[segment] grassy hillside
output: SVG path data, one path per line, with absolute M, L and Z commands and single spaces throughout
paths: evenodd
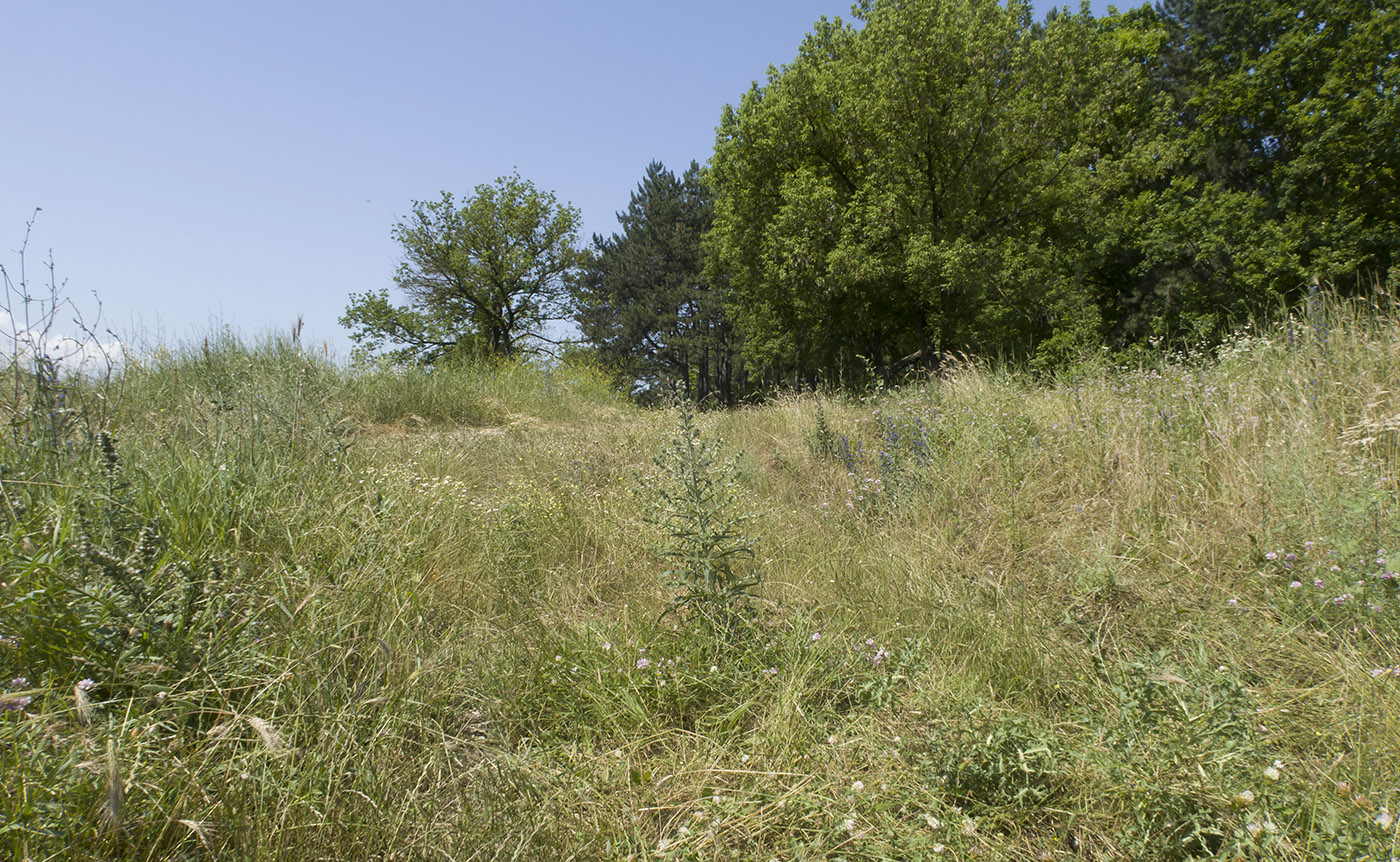
M 1218 356 L 1127 367 L 1092 364 L 1050 383 L 974 364 L 866 398 L 801 397 L 694 419 L 631 407 L 587 368 L 465 367 L 433 374 L 339 371 L 282 342 L 190 344 L 139 362 L 106 387 L 22 375 L 0 395 L 11 429 L 0 444 L 0 689 L 0 854 L 17 859 L 1190 859 L 1386 859 L 1400 854 L 1392 814 L 1400 804 L 1400 321 L 1335 307 L 1232 343 Z M 753 601 L 719 590 L 757 576 Z

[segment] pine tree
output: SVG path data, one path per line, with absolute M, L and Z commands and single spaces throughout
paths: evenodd
M 617 215 L 622 232 L 605 239 L 595 234 L 588 261 L 574 285 L 577 320 L 584 335 L 596 348 L 602 358 L 638 384 L 641 393 L 656 395 L 668 389 L 698 404 L 713 399 L 729 405 L 744 392 L 735 331 L 725 316 L 720 293 L 703 275 L 701 240 L 712 219 L 712 199 L 695 161 L 680 178 L 657 162 L 652 162 L 625 211 Z

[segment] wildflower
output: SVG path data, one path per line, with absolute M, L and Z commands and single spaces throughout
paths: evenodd
M 821 634 L 818 630 L 818 632 L 814 632 L 811 636 L 811 641 L 816 642 L 821 639 Z
M 1303 543 L 1304 550 L 1310 550 L 1313 548 L 1315 543 L 1311 540 L 1308 540 Z
M 943 854 L 946 850 L 946 846 L 941 843 L 936 843 L 931 846 L 931 850 L 934 854 L 939 855 Z
M 718 669 L 717 665 L 711 665 L 709 669 L 709 672 L 714 673 L 718 672 L 719 669 Z
M 764 670 L 763 672 L 768 675 L 772 676 L 777 674 L 778 672 L 776 668 L 771 667 Z
M 925 818 L 926 822 L 931 829 L 937 830 L 942 828 L 944 824 L 932 814 L 927 814 Z
M 1265 554 L 1265 559 L 1272 561 L 1277 559 L 1278 555 L 1275 551 L 1270 551 Z
M 8 687 L 12 689 L 19 689 L 27 687 L 29 683 L 28 679 L 22 676 L 18 676 L 10 680 Z
M 1252 790 L 1245 790 L 1236 794 L 1232 799 L 1232 804 L 1236 807 L 1242 808 L 1251 805 L 1255 802 L 1255 795 Z
M 613 645 L 609 642 L 602 643 L 602 649 L 605 651 L 610 651 Z
M 640 669 L 644 669 L 650 664 L 649 660 L 645 657 L 641 657 L 636 662 L 636 668 Z
M 1251 822 L 1246 825 L 1246 829 L 1252 839 L 1257 839 L 1264 830 L 1263 824 L 1256 822 Z
M 854 833 L 856 826 L 856 821 L 853 817 L 849 817 L 843 821 L 842 828 L 848 833 Z
M 32 702 L 32 698 L 28 696 L 24 696 L 12 699 L 0 699 L 0 711 L 16 711 L 24 709 Z
M 961 829 L 962 834 L 966 836 L 971 836 L 975 834 L 977 830 L 977 824 L 975 820 L 969 818 L 964 820 Z
M 1236 607 L 1239 603 L 1237 598 L 1230 598 L 1228 601 L 1228 605 L 1232 607 Z
M 1277 766 L 1271 766 L 1266 768 L 1263 772 L 1265 778 L 1272 782 L 1277 782 L 1281 777 L 1280 772 Z
M 834 734 L 828 737 L 828 743 L 832 745 L 836 745 L 839 741 L 837 736 Z
M 1387 808 L 1382 807 L 1374 821 L 1377 826 L 1384 831 L 1390 831 L 1394 823 L 1394 818 Z
M 1315 588 L 1321 589 L 1325 586 L 1324 582 L 1320 579 L 1315 579 L 1313 583 Z
M 1296 580 L 1290 583 L 1290 588 L 1294 588 L 1294 589 L 1302 587 L 1302 583 Z
M 855 780 L 851 786 L 851 790 L 856 793 L 860 793 L 864 791 L 865 787 L 864 783 L 860 780 Z

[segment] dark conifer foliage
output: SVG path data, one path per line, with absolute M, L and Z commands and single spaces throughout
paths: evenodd
M 635 384 L 639 394 L 654 397 L 670 392 L 697 403 L 717 402 L 729 405 L 746 394 L 746 381 L 734 328 L 724 313 L 722 292 L 704 275 L 700 238 L 709 230 L 713 215 L 712 196 L 695 161 L 679 178 L 659 162 L 650 163 L 626 210 L 617 216 L 622 231 L 606 238 L 597 235 L 574 286 L 576 318 L 585 338 L 594 345 L 602 359 Z

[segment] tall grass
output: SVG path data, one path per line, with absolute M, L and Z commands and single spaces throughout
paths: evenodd
M 1157 358 L 1128 367 L 1095 360 L 1050 383 L 973 362 L 870 398 L 793 397 L 696 420 L 703 440 L 725 439 L 738 482 L 729 492 L 762 589 L 737 634 L 724 638 L 676 613 L 653 458 L 675 436 L 676 414 L 631 408 L 587 369 L 506 365 L 348 372 L 301 353 L 294 341 L 212 338 L 149 356 L 104 389 L 66 380 L 69 402 L 113 408 L 64 425 L 57 442 L 25 398 L 6 402 L 12 430 L 0 445 L 4 555 L 0 592 L 0 772 L 0 846 L 14 858 L 757 859 L 1007 859 L 1386 858 L 1398 852 L 1392 814 L 1400 802 L 1397 473 L 1400 451 L 1400 322 L 1332 301 L 1281 325 L 1241 335 L 1212 357 Z

